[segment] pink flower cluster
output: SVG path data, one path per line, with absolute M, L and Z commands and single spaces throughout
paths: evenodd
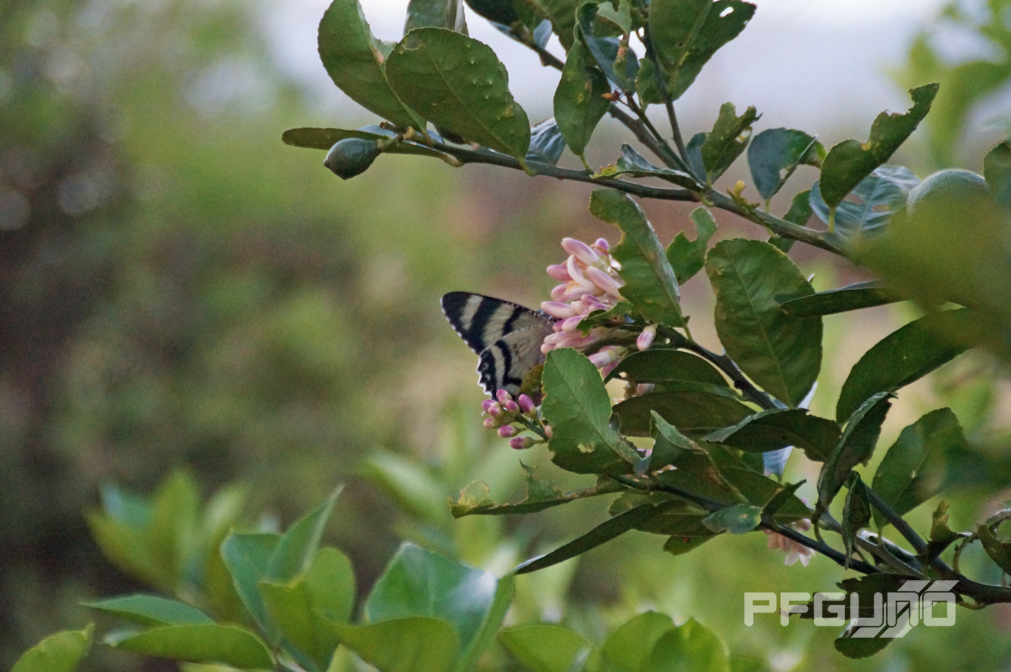
M 768 536 L 767 547 L 771 550 L 778 550 L 788 553 L 783 563 L 787 566 L 791 566 L 799 560 L 803 566 L 807 567 L 814 554 L 813 550 L 794 541 L 784 536 L 769 530 L 764 530 Z M 801 531 L 806 531 L 810 529 L 811 525 L 809 520 L 804 519 L 793 524 L 793 527 Z
M 547 314 L 558 319 L 554 326 L 554 332 L 545 338 L 541 349 L 545 354 L 552 349 L 570 347 L 584 352 L 616 331 L 608 327 L 596 327 L 584 336 L 577 326 L 592 311 L 612 309 L 622 298 L 620 290 L 624 283 L 617 274 L 619 265 L 610 255 L 608 242 L 601 237 L 592 246 L 572 238 L 563 238 L 562 249 L 569 254 L 566 263 L 547 267 L 548 276 L 562 282 L 551 291 L 552 300 L 542 302 L 541 309 Z M 625 356 L 627 348 L 606 344 L 588 358 L 599 368 L 613 366 Z
M 496 399 L 486 399 L 482 404 L 482 410 L 487 416 L 483 423 L 486 428 L 496 429 L 499 436 L 503 438 L 510 438 L 510 446 L 514 449 L 525 449 L 542 442 L 531 437 L 522 437 L 516 436 L 519 432 L 529 429 L 531 425 L 539 424 L 544 433 L 550 438 L 552 429 L 540 421 L 538 410 L 532 399 L 527 394 L 520 394 L 515 401 L 505 389 L 499 389 L 496 393 Z

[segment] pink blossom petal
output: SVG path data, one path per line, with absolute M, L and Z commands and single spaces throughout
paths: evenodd
M 518 398 L 518 402 L 520 408 L 524 414 L 529 413 L 535 408 L 534 402 L 532 400 L 528 395 L 524 394 L 520 394 Z
M 569 284 L 560 284 L 553 288 L 550 294 L 553 299 L 559 299 L 563 295 L 570 290 Z
M 507 412 L 512 413 L 516 413 L 519 411 L 519 407 L 517 403 L 511 399 L 503 403 L 503 407 Z
M 592 281 L 587 278 L 579 268 L 576 263 L 575 257 L 570 256 L 567 261 L 567 269 L 575 284 L 591 293 L 595 292 L 597 288 Z
M 620 299 L 620 289 L 621 285 L 609 274 L 595 267 L 589 267 L 587 270 L 587 277 L 597 288 L 614 297 Z
M 636 341 L 636 346 L 639 351 L 643 351 L 648 349 L 654 341 L 657 332 L 657 328 L 653 325 L 649 325 L 641 332 Z
M 503 438 L 508 438 L 516 434 L 516 430 L 513 426 L 509 425 L 505 425 L 498 429 L 498 435 Z
M 583 263 L 588 266 L 594 264 L 599 260 L 599 256 L 592 248 L 581 241 L 571 238 L 562 238 L 562 247 L 565 252 L 577 258 Z
M 606 239 L 602 238 L 598 238 L 592 246 L 607 252 L 609 251 L 609 243 Z
M 577 327 L 582 321 L 584 319 L 582 315 L 577 315 L 572 317 L 568 318 L 561 322 L 562 331 L 569 333 L 573 333 L 577 331 Z
M 553 317 L 561 319 L 571 318 L 577 314 L 577 313 L 570 304 L 555 300 L 556 301 L 545 301 L 540 304 L 541 310 Z
M 572 280 L 571 276 L 569 275 L 565 265 L 554 264 L 547 267 L 547 274 L 553 279 L 563 282 L 568 282 Z

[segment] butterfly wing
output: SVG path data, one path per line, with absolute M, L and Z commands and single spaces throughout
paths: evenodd
M 543 314 L 513 303 L 490 297 L 463 292 L 455 292 L 444 295 L 441 302 L 444 313 L 452 326 L 473 351 L 479 354 L 478 371 L 481 385 L 489 395 L 500 389 L 505 389 L 515 396 L 525 375 L 544 360 L 539 348 L 544 338 L 553 331 L 554 320 Z

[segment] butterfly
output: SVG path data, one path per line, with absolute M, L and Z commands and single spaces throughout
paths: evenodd
M 545 337 L 551 333 L 556 320 L 540 311 L 535 311 L 514 303 L 491 297 L 465 292 L 451 292 L 441 298 L 441 307 L 446 317 L 456 332 L 479 357 L 478 371 L 480 384 L 487 394 L 494 395 L 497 390 L 504 389 L 514 397 L 519 394 L 521 384 L 528 373 L 546 359 L 539 348 Z

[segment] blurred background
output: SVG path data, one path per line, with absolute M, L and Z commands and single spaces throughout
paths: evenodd
M 0 1 L 0 638 L 0 670 L 43 635 L 90 620 L 79 601 L 147 588 L 103 559 L 84 522 L 104 482 L 148 494 L 177 467 L 189 469 L 205 496 L 237 480 L 249 488 L 246 522 L 292 520 L 342 482 L 347 484 L 326 540 L 351 556 L 363 595 L 403 538 L 500 573 L 525 558 L 566 541 L 606 515 L 601 501 L 513 520 L 451 519 L 445 501 L 477 477 L 487 481 L 497 502 L 522 497 L 521 457 L 566 489 L 585 484 L 554 471 L 542 451 L 519 455 L 481 426 L 474 357 L 447 325 L 437 305 L 441 294 L 462 288 L 536 306 L 554 285 L 542 269 L 563 259 L 560 237 L 617 237 L 586 212 L 589 188 L 482 167 L 458 170 L 420 158 L 384 156 L 365 174 L 345 184 L 322 167 L 323 154 L 282 145 L 281 131 L 296 126 L 356 127 L 375 120 L 333 88 L 316 56 L 315 30 L 326 0 L 47 0 Z M 1011 128 L 1011 2 L 760 0 L 752 26 L 713 59 L 678 107 L 686 135 L 710 128 L 720 104 L 755 105 L 763 115 L 755 131 L 785 125 L 818 134 L 827 148 L 848 137 L 865 138 L 877 112 L 906 110 L 909 86 L 940 80 L 941 93 L 926 123 L 895 159 L 924 176 L 943 166 L 981 170 L 983 154 Z M 764 660 L 772 670 L 918 670 L 1011 669 L 1011 609 L 960 610 L 954 629 L 918 629 L 868 661 L 846 661 L 832 649 L 833 630 L 770 620 L 743 627 L 743 591 L 827 591 L 846 574 L 825 558 L 788 568 L 760 534 L 718 539 L 685 557 L 662 554 L 663 538 L 634 533 L 555 569 L 521 578 L 512 620 L 563 621 L 594 639 L 647 607 L 698 619 L 716 631 L 733 652 Z M 978 450 L 1002 457 L 1011 405 L 1005 374 L 985 356 L 969 353 L 904 392 L 886 424 L 881 445 L 890 445 L 902 427 L 939 405 L 952 405 Z M 901 305 L 826 319 L 826 363 L 812 410 L 831 415 L 842 379 L 867 347 L 916 315 Z M 548 116 L 557 75 L 473 14 L 470 34 L 495 46 L 510 72 L 512 90 L 534 121 Z M 961 489 L 952 498 L 952 526 L 970 526 L 1011 491 L 990 483 Z M 821 290 L 865 278 L 826 255 L 798 246 L 792 254 Z M 714 348 L 711 291 L 703 274 L 684 288 L 694 334 Z M 406 2 L 366 0 L 364 10 L 379 38 L 399 39 Z M 644 204 L 664 243 L 689 224 L 687 204 Z M 89 670 L 174 669 L 172 665 L 100 650 L 88 660 Z M 605 119 L 587 155 L 592 165 L 610 164 L 625 136 Z M 751 224 L 719 216 L 721 237 L 765 235 Z M 814 482 L 817 469 L 797 454 L 786 477 Z M 795 192 L 809 187 L 816 174 L 803 166 L 791 182 Z M 743 159 L 722 179 L 728 186 L 747 176 Z M 931 521 L 929 503 L 912 516 L 921 529 Z M 793 194 L 785 191 L 772 205 L 782 213 Z

